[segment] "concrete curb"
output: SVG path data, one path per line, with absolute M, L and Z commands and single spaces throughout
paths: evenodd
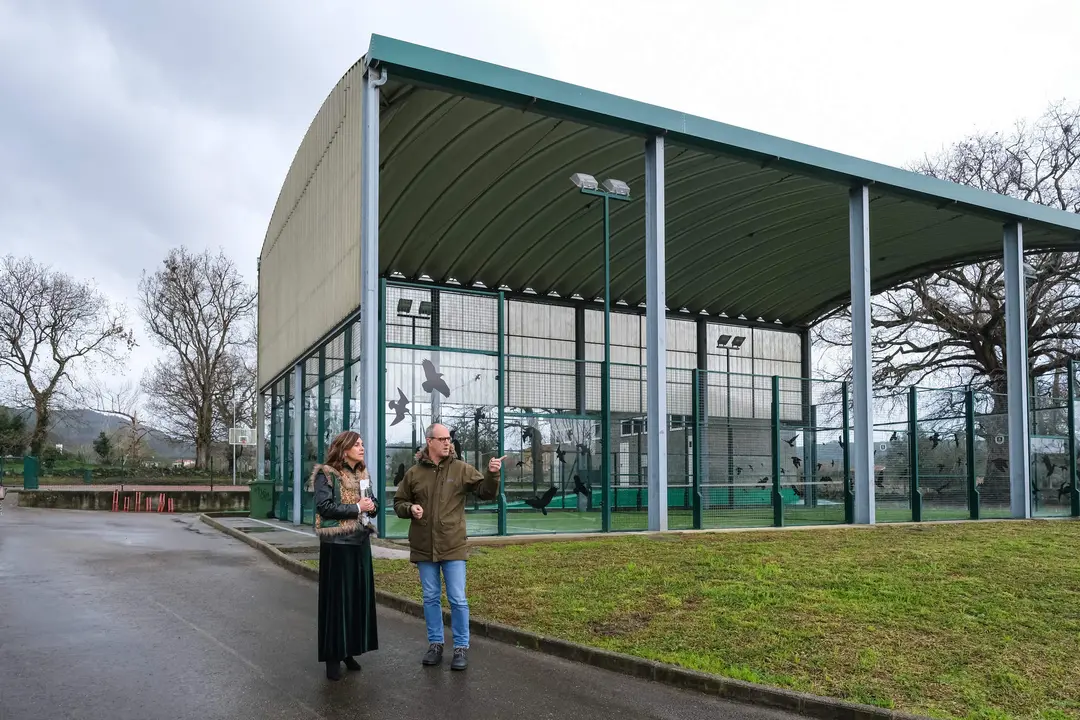
M 927 720 L 920 716 L 731 679 L 544 636 L 524 630 L 473 617 L 470 623 L 470 632 L 482 637 L 607 670 L 679 688 L 697 691 L 738 702 L 774 708 L 824 720 Z M 200 514 L 204 523 L 261 551 L 281 567 L 311 580 L 318 581 L 318 570 L 289 557 L 270 544 L 223 524 L 206 514 Z M 423 604 L 411 599 L 376 589 L 377 602 L 390 609 L 423 618 Z M 450 623 L 450 611 L 443 609 L 444 622 Z

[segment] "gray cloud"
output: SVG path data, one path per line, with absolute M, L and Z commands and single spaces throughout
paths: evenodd
M 109 295 L 133 308 L 138 277 L 161 261 L 170 246 L 225 248 L 251 282 L 255 282 L 255 262 L 272 208 L 296 147 L 329 89 L 365 50 L 371 33 L 379 32 L 505 63 L 534 67 L 543 61 L 542 45 L 523 29 L 510 38 L 504 28 L 518 23 L 496 3 L 419 3 L 410 8 L 386 9 L 355 2 L 324 2 L 310 5 L 254 0 L 179 3 L 166 1 L 0 0 L 0 141 L 0 253 L 27 254 L 81 278 L 94 278 Z M 143 336 L 130 371 L 137 376 L 152 359 L 154 350 Z

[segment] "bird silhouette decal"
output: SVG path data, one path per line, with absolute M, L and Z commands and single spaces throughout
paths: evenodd
M 394 478 L 394 485 L 396 486 L 400 484 L 404 477 L 405 473 L 405 467 L 404 463 L 400 463 L 395 473 Z
M 404 420 L 405 416 L 409 414 L 408 405 L 409 401 L 407 396 L 398 387 L 398 399 L 390 401 L 389 406 L 395 413 L 395 417 L 389 426 L 393 426 Z
M 793 435 L 791 438 L 787 439 L 784 440 L 785 443 L 789 445 L 789 447 L 794 447 L 797 437 L 797 435 Z
M 800 458 L 796 456 L 792 456 L 791 459 L 792 463 L 797 470 L 801 467 L 801 458 Z
M 587 498 L 591 492 L 591 486 L 584 483 L 583 482 L 578 474 L 574 474 L 574 491 L 575 493 Z
M 1052 476 L 1056 467 L 1052 460 L 1046 455 L 1043 455 L 1042 459 L 1045 467 L 1047 471 L 1047 477 Z
M 931 449 L 936 449 L 940 443 L 941 440 L 940 435 L 936 430 L 930 437 L 930 440 L 932 444 Z
M 548 514 L 547 507 L 557 492 L 556 486 L 551 486 L 543 495 L 538 497 L 527 498 L 523 501 L 532 508 L 539 509 L 545 516 Z
M 556 451 L 557 458 L 560 463 L 565 464 L 566 461 L 565 457 L 566 451 L 562 449 L 561 444 L 557 446 Z
M 450 432 L 451 439 L 455 455 L 459 459 L 463 459 L 462 447 L 457 437 L 457 429 L 451 429 Z
M 423 391 L 428 393 L 437 391 L 448 399 L 450 395 L 450 390 L 442 375 L 430 360 L 426 359 L 422 361 L 422 365 L 425 375 L 425 379 L 422 385 Z

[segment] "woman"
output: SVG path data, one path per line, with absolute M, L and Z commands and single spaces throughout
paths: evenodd
M 327 679 L 336 681 L 342 678 L 341 661 L 353 672 L 361 669 L 354 656 L 378 649 L 374 581 L 370 536 L 375 534 L 374 519 L 377 509 L 365 463 L 363 442 L 355 431 L 345 431 L 332 440 L 324 465 L 315 465 L 312 475 L 316 509 L 315 530 L 320 539 L 318 639 L 318 660 L 325 663 Z

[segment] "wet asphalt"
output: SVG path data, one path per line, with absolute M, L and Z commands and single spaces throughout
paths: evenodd
M 315 651 L 317 585 L 274 565 L 255 550 L 198 522 L 197 517 L 5 508 L 0 519 L 0 720 L 109 720 L 345 718 L 429 719 L 556 718 L 560 720 L 740 718 L 774 720 L 796 716 L 729 702 L 603 671 L 482 639 L 474 639 L 467 673 L 452 673 L 447 665 L 425 669 L 418 662 L 427 645 L 422 620 L 379 608 L 380 650 L 360 657 L 363 669 L 334 684 L 327 681 Z

